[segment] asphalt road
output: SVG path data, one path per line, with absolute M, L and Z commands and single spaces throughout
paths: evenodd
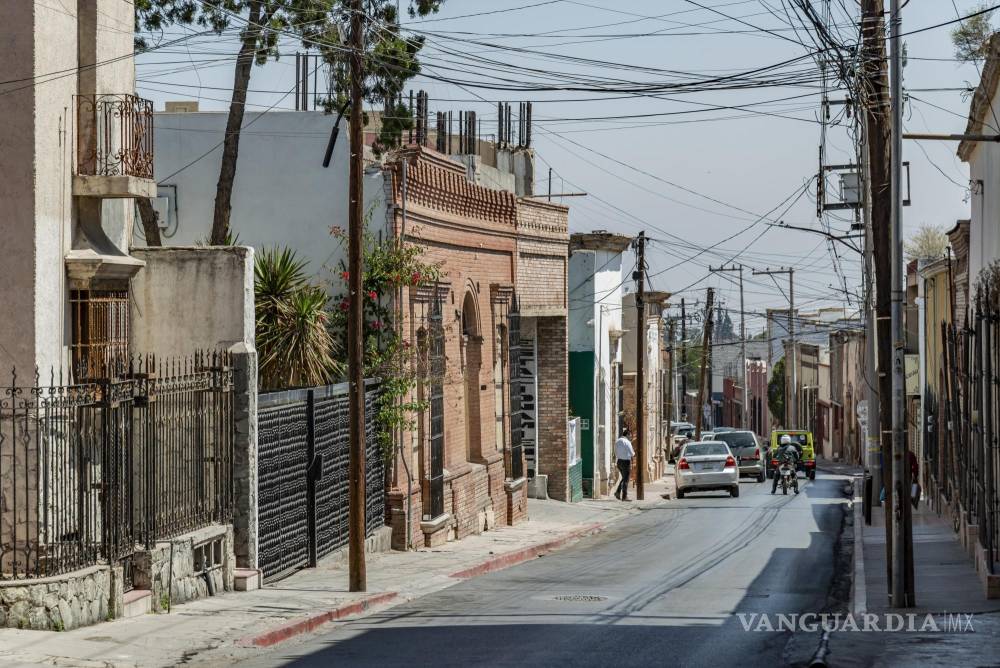
M 781 666 L 789 632 L 746 632 L 737 614 L 815 612 L 823 609 L 834 568 L 834 547 L 842 521 L 843 479 L 820 476 L 813 482 L 800 479 L 801 495 L 770 495 L 770 483 L 742 482 L 740 498 L 710 492 L 660 504 L 574 545 L 522 565 L 466 581 L 420 599 L 353 622 L 338 625 L 295 647 L 281 648 L 252 662 L 256 666 L 407 666 L 432 664 L 448 666 L 492 665 L 659 666 Z

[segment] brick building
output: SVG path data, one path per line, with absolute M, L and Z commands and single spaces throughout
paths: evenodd
M 518 257 L 516 286 L 521 316 L 521 353 L 525 364 L 522 375 L 522 419 L 535 424 L 534 443 L 525 443 L 529 473 L 543 481 L 547 496 L 560 501 L 579 500 L 582 496 L 582 453 L 571 452 L 567 441 L 568 389 L 569 384 L 567 314 L 568 208 L 559 204 L 522 198 L 518 202 Z M 528 375 L 532 370 L 528 363 L 531 358 L 535 360 L 533 389 Z
M 524 458 L 534 436 L 546 468 L 560 466 L 556 451 L 566 452 L 566 353 L 565 298 L 568 208 L 519 198 L 509 191 L 486 187 L 469 180 L 467 166 L 423 146 L 409 146 L 385 163 L 387 212 L 395 235 L 425 248 L 424 260 L 440 265 L 443 278 L 436 284 L 406 289 L 399 304 L 404 337 L 417 345 L 419 374 L 426 380 L 418 385 L 417 398 L 428 403 L 414 428 L 401 436 L 401 449 L 393 468 L 389 498 L 394 546 L 434 545 L 519 521 L 527 516 L 527 491 Z M 568 474 L 564 467 L 551 473 L 555 485 L 566 485 Z M 406 163 L 406 188 L 402 183 Z

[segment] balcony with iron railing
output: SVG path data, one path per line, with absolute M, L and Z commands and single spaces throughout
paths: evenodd
M 129 94 L 97 94 L 75 96 L 76 124 L 76 153 L 73 195 L 84 197 L 111 198 L 156 197 L 156 185 L 153 179 L 153 105 L 151 101 Z

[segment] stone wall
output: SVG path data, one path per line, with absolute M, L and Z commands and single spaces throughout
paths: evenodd
M 112 569 L 107 566 L 96 566 L 63 576 L 29 581 L 0 581 L 0 627 L 60 631 L 73 629 L 105 621 L 113 616 L 118 604 L 113 607 L 109 605 L 117 588 L 117 600 L 121 601 L 120 578 L 113 577 Z
M 233 530 L 231 526 L 213 525 L 190 533 L 172 540 L 158 543 L 150 550 L 136 553 L 133 559 L 133 573 L 136 589 L 150 590 L 152 594 L 152 609 L 158 612 L 172 606 L 198 599 L 224 591 L 232 591 L 236 557 L 233 551 Z M 208 567 L 200 567 L 199 562 L 198 547 L 210 546 L 217 541 L 221 544 L 221 553 L 208 556 Z

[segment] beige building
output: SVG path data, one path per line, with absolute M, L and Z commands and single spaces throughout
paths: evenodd
M 646 427 L 643 440 L 645 455 L 645 482 L 656 480 L 664 474 L 668 453 L 664 452 L 669 440 L 664 422 L 663 407 L 663 393 L 666 389 L 662 372 L 665 368 L 663 352 L 664 344 L 664 333 L 662 315 L 670 295 L 666 292 L 648 290 L 645 294 L 645 331 L 644 398 Z M 618 406 L 620 423 L 636 429 L 636 398 L 637 312 L 634 292 L 622 297 L 622 325 L 621 352 L 623 376 L 622 387 L 622 400 Z
M 143 263 L 128 254 L 136 197 L 155 195 L 152 167 L 152 104 L 134 96 L 133 36 L 134 6 L 120 0 L 82 0 L 70 4 L 22 0 L 0 3 L 0 19 L 6 36 L 0 42 L 0 80 L 14 82 L 0 86 L 0 114 L 6 126 L 0 136 L 0 203 L 4 212 L 4 242 L 0 248 L 0 280 L 7 287 L 5 317 L 0 319 L 3 365 L 25 368 L 59 366 L 71 361 L 93 365 L 105 363 L 128 349 L 128 283 Z

